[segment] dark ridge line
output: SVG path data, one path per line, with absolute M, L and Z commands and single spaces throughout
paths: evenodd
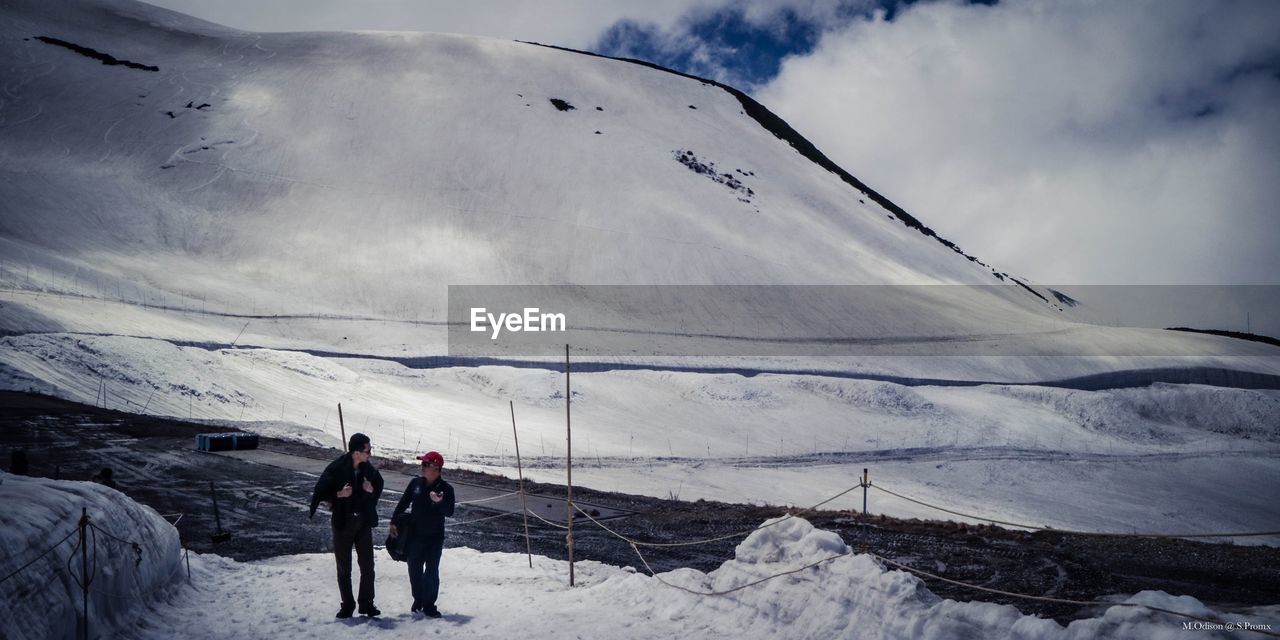
M 1046 303 L 1049 303 L 1048 299 L 1028 285 L 1017 279 L 1011 276 L 1008 278 Z
M 87 57 L 101 61 L 105 65 L 114 65 L 158 73 L 160 67 L 145 65 L 131 61 L 118 59 L 108 54 L 59 39 L 45 36 L 36 36 L 35 39 L 50 44 L 63 47 Z
M 645 60 L 615 57 L 561 46 L 518 40 L 517 42 L 606 59 L 635 64 L 690 79 L 725 90 L 739 100 L 745 112 L 769 132 L 788 144 L 804 157 L 833 173 L 893 214 L 904 224 L 937 241 L 973 262 L 992 270 L 992 276 L 1001 279 L 991 266 L 966 253 L 954 243 L 942 237 L 899 206 L 846 171 L 828 158 L 811 142 L 806 139 L 781 118 L 740 90 L 717 81 L 674 70 Z M 1022 286 L 1047 303 L 1046 299 L 1028 286 Z
M 1185 327 L 1169 327 L 1164 330 L 1214 335 L 1268 344 L 1274 346 L 1280 347 L 1280 340 L 1274 337 L 1258 334 L 1225 330 L 1200 329 Z

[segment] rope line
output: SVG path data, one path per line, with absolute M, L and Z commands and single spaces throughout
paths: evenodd
M 617 532 L 601 523 L 575 504 L 573 505 L 575 509 L 604 530 L 634 546 L 662 547 L 666 548 L 692 546 L 741 537 L 778 524 L 792 518 L 797 518 L 862 487 L 861 482 L 824 500 L 812 506 L 795 513 L 789 513 L 778 519 L 758 526 L 754 528 L 712 538 L 685 542 L 667 543 L 646 542 L 635 540 Z
M 1025 594 L 975 585 L 947 578 L 907 566 L 874 553 L 867 553 L 871 557 L 908 572 L 967 588 L 1016 598 L 1080 606 L 1116 606 L 1137 607 L 1208 623 L 1223 625 L 1224 621 L 1139 603 L 1122 603 L 1094 600 L 1086 601 Z M 641 551 L 639 546 L 681 546 L 695 543 L 672 543 L 668 544 L 644 543 L 632 540 L 604 525 L 575 504 L 574 508 L 596 525 L 618 538 L 629 543 L 650 576 L 667 586 L 695 595 L 704 596 L 723 596 L 782 576 L 791 575 L 837 559 L 854 555 L 852 548 L 847 552 L 827 557 L 798 568 L 770 575 L 730 589 L 719 591 L 699 591 L 669 582 L 655 572 Z M 863 485 L 861 483 L 805 511 L 810 511 Z M 1057 530 L 996 521 L 1002 524 L 1069 533 L 1089 533 Z M 799 514 L 789 514 L 785 517 L 756 528 L 756 530 L 781 522 Z M 935 507 L 892 492 L 882 489 L 887 493 L 927 506 Z M 1249 629 L 1269 636 L 1280 637 L 1280 633 Z M 1157 534 L 1149 537 L 1193 537 Z M 1238 535 L 1269 535 L 1264 533 L 1250 533 Z M 1134 534 L 1109 534 L 1114 535 L 1138 535 Z M 942 509 L 951 513 L 957 513 L 949 510 Z
M 146 591 L 140 591 L 139 593 L 122 596 L 99 588 L 89 587 L 91 592 L 102 595 L 106 597 L 118 600 L 129 601 L 135 600 L 141 597 L 147 597 L 152 595 L 161 590 L 172 586 L 172 579 L 176 574 L 180 572 L 183 566 L 182 558 L 180 556 L 174 569 L 154 587 Z
M 35 563 L 53 551 L 78 532 L 78 526 L 70 532 L 62 539 L 21 567 L 15 570 L 0 580 L 0 584 L 15 576 Z
M 552 522 L 547 520 L 539 515 L 533 511 L 525 509 L 525 513 L 530 515 L 546 524 L 560 529 L 567 530 L 568 528 L 567 526 Z
M 1226 625 L 1223 621 L 1140 603 L 1091 600 L 1087 601 L 1026 594 L 985 587 L 947 578 L 894 561 L 874 553 L 867 553 L 871 557 L 905 571 L 925 577 L 967 588 L 1016 598 L 1081 606 L 1108 606 L 1139 607 L 1163 613 L 1218 625 Z M 1254 629 L 1246 630 L 1274 637 L 1280 637 L 1280 633 Z
M 87 525 L 95 531 L 95 536 L 99 532 L 110 538 L 130 546 L 136 555 L 135 568 L 140 565 L 143 559 L 143 554 L 142 547 L 139 543 L 123 539 L 108 532 L 90 521 Z M 96 537 L 95 539 L 95 553 L 96 551 Z
M 87 526 L 87 517 L 81 519 L 82 525 L 77 526 L 78 532 L 83 524 L 90 535 L 80 537 L 69 554 L 66 565 L 67 574 L 71 577 L 76 579 L 76 584 L 83 589 L 87 589 L 97 575 L 97 534 L 95 529 Z M 72 567 L 77 550 L 83 547 L 87 551 L 90 540 L 92 544 L 92 562 L 88 563 L 90 569 L 87 574 L 85 572 L 87 568 L 82 565 L 82 572 L 78 577 Z
M 1005 521 L 983 517 L 961 512 L 924 502 L 920 500 L 903 495 L 871 483 L 870 487 L 899 498 L 916 504 L 962 517 L 1003 525 L 1048 532 L 1082 535 L 1116 537 L 1171 538 L 1249 537 L 1262 536 L 1275 536 L 1280 535 L 1280 531 L 1242 532 L 1220 533 L 1192 533 L 1184 534 L 1124 532 L 1097 532 L 1063 529 Z
M 631 544 L 633 549 L 641 560 L 650 576 L 667 586 L 699 596 L 722 596 L 751 587 L 776 578 L 801 572 L 836 559 L 846 557 L 852 554 L 852 550 L 845 553 L 827 557 L 798 568 L 771 575 L 727 590 L 707 592 L 698 591 L 669 582 L 661 577 L 653 570 L 636 544 Z
M 472 505 L 499 499 L 519 494 L 519 490 L 499 495 L 467 501 L 461 501 L 455 503 L 459 505 Z
M 870 557 L 907 572 L 959 586 L 985 592 L 1023 599 L 1080 606 L 1136 607 L 1217 625 L 1226 625 L 1224 621 L 1141 603 L 1104 601 L 1098 600 L 1080 600 L 1025 594 L 976 585 L 944 577 L 897 562 L 875 553 L 867 553 Z M 852 548 L 847 552 L 823 558 L 798 568 L 770 575 L 733 588 L 719 591 L 699 591 L 669 582 L 654 571 L 637 545 L 631 544 L 632 548 L 640 559 L 649 575 L 664 585 L 698 596 L 724 596 L 765 582 L 783 576 L 795 574 L 837 559 L 854 555 Z M 1279 638 L 1280 633 L 1257 629 L 1241 629 Z
M 457 526 L 473 524 L 515 515 L 520 515 L 519 512 L 504 512 L 496 515 L 473 519 L 460 521 L 456 520 L 447 523 L 452 526 Z
M 139 546 L 139 543 L 134 541 L 125 539 L 112 534 L 104 529 L 103 529 L 91 521 L 88 526 L 92 527 L 108 537 L 125 544 Z

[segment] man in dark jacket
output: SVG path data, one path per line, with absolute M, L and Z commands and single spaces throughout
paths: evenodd
M 406 555 L 413 599 L 411 612 L 423 612 L 427 617 L 440 618 L 441 614 L 436 606 L 440 586 L 439 567 L 445 536 L 444 518 L 453 516 L 455 504 L 454 488 L 440 476 L 444 461 L 440 453 L 433 451 L 417 458 L 422 461 L 420 478 L 413 479 L 409 484 L 395 510 L 392 521 L 411 506 L 410 520 L 411 526 Z M 389 533 L 394 537 L 399 533 L 393 523 Z
M 342 601 L 337 618 L 350 618 L 358 605 L 360 615 L 377 616 L 381 612 L 374 606 L 374 564 L 372 530 L 378 520 L 377 506 L 384 484 L 381 474 L 370 464 L 371 450 L 370 439 L 365 434 L 357 433 L 351 436 L 348 443 L 348 452 L 328 465 L 316 483 L 310 505 L 310 514 L 312 518 L 320 501 L 330 503 L 334 550 L 337 567 L 337 579 Z M 351 581 L 351 550 L 354 545 L 361 573 L 358 598 L 353 597 Z

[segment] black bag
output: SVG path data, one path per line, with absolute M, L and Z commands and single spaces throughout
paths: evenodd
M 398 535 L 394 537 L 388 536 L 386 540 L 385 547 L 392 560 L 403 562 L 407 560 L 408 542 L 412 527 L 410 514 L 406 512 L 392 519 L 392 524 L 396 526 Z

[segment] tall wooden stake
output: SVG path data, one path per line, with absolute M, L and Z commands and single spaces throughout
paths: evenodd
M 340 424 L 342 443 L 341 447 L 344 451 L 347 446 L 347 439 L 345 435 L 345 425 L 343 421 L 343 417 L 341 403 L 338 403 L 338 409 Z
M 522 464 L 518 441 L 518 437 L 514 413 L 514 406 L 513 401 L 509 401 L 511 413 L 513 429 L 513 438 L 517 460 L 519 484 L 519 488 L 525 532 L 527 552 L 529 567 L 532 568 L 531 549 L 531 545 L 528 526 L 528 513 L 526 503 L 526 498 L 523 483 Z
M 572 468 L 571 406 L 570 366 L 569 353 L 569 346 L 567 343 L 565 351 L 566 357 L 565 365 L 566 381 L 566 429 L 567 443 L 566 447 L 567 477 L 567 498 L 566 502 L 568 531 L 566 536 L 569 565 L 569 585 L 574 587 L 574 548 L 573 533 L 574 511 L 572 499 Z
M 82 598 L 83 638 L 87 640 L 89 636 L 89 620 L 87 612 L 89 579 L 87 556 L 87 544 L 88 540 L 86 536 L 89 519 L 87 515 L 87 508 L 82 508 L 82 517 L 79 522 L 79 535 L 82 560 L 82 571 L 80 576 L 82 591 Z
M 868 518 L 867 511 L 867 496 L 869 485 L 869 476 L 868 469 L 864 467 L 864 472 L 862 481 L 863 495 L 863 501 L 861 535 L 861 544 L 863 553 L 867 553 L 867 522 Z

